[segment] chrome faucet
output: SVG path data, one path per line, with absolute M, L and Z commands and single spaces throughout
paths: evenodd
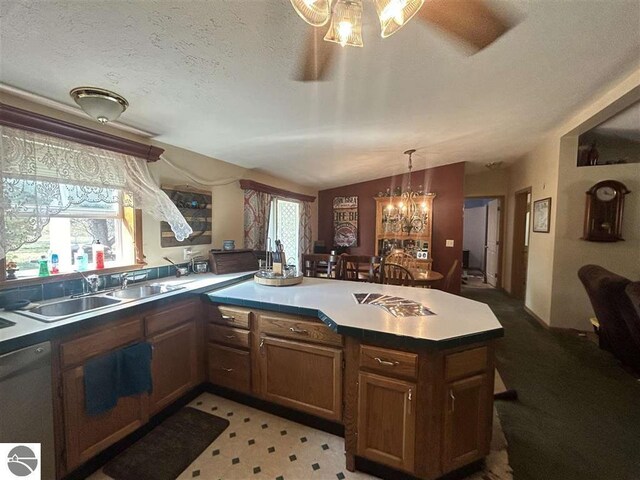
M 127 289 L 129 280 L 129 275 L 126 271 L 125 273 L 122 273 L 120 277 L 121 281 L 121 288 L 122 290 Z
M 97 293 L 99 289 L 100 281 L 100 279 L 98 275 L 90 275 L 86 277 L 83 275 L 89 287 L 89 292 L 92 293 Z

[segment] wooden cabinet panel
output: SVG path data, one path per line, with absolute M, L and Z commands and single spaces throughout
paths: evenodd
M 444 473 L 455 469 L 479 459 L 489 453 L 490 435 L 487 435 L 487 429 L 491 428 L 492 385 L 488 385 L 490 376 L 484 374 L 449 383 L 445 392 L 445 404 L 442 460 Z
M 276 336 L 298 340 L 306 342 L 321 343 L 341 347 L 343 344 L 343 337 L 333 331 L 323 323 L 304 320 L 300 317 L 288 316 L 281 314 L 273 314 L 261 312 L 258 317 L 259 331 L 266 334 Z
M 407 377 L 412 379 L 417 377 L 417 368 L 418 354 L 367 345 L 362 345 L 360 349 L 360 355 L 359 359 L 360 367 L 370 370 L 382 373 L 386 375 Z
M 106 328 L 102 328 L 94 333 L 90 334 L 65 342 L 60 345 L 60 354 L 61 368 L 67 368 L 82 363 L 89 358 L 94 357 L 134 342 L 142 340 L 143 336 L 143 327 L 141 318 L 135 318 L 127 321 L 119 322 Z
M 91 416 L 85 413 L 84 379 L 84 368 L 80 366 L 64 372 L 62 376 L 62 383 L 64 392 L 63 407 L 65 423 L 66 465 L 67 472 L 77 467 L 120 439 L 131 433 L 148 421 L 147 394 L 121 398 L 113 409 L 100 415 Z
M 212 343 L 207 346 L 208 348 L 209 382 L 216 384 L 235 390 L 247 393 L 251 392 L 251 367 L 250 352 Z
M 209 324 L 207 329 L 208 333 L 208 340 L 211 341 L 244 348 L 250 348 L 250 332 L 246 330 L 224 326 L 221 325 Z
M 267 400 L 332 420 L 341 421 L 342 417 L 342 350 L 334 348 L 275 338 L 265 337 L 260 340 L 261 395 Z
M 210 314 L 209 318 L 210 322 L 223 325 L 240 328 L 249 329 L 250 325 L 251 311 L 247 309 L 239 307 L 221 306 L 210 308 Z
M 167 329 L 188 321 L 196 319 L 200 316 L 202 306 L 199 300 L 189 300 L 170 307 L 161 307 L 156 311 L 145 316 L 145 327 L 146 335 L 150 336 Z
M 359 375 L 359 394 L 358 405 L 357 454 L 368 459 L 399 469 L 409 472 L 414 472 L 416 416 L 415 412 L 416 398 L 416 384 L 401 380 L 393 379 L 370 373 L 362 372 Z
M 153 390 L 150 396 L 150 414 L 154 414 L 174 401 L 195 386 L 198 380 L 198 354 L 197 347 L 198 343 L 196 322 L 195 320 L 153 336 L 149 340 L 153 347 L 152 366 Z
M 480 347 L 446 355 L 445 364 L 445 380 L 449 381 L 470 376 L 482 372 L 487 368 L 488 362 L 488 347 Z

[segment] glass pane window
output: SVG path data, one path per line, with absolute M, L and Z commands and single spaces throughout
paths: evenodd
M 271 204 L 268 235 L 271 240 L 271 248 L 274 248 L 276 239 L 282 241 L 287 259 L 287 264 L 299 266 L 299 231 L 300 205 L 298 202 L 279 199 L 274 199 Z

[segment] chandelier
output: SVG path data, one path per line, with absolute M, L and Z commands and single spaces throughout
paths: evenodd
M 423 192 L 413 191 L 411 185 L 412 163 L 412 155 L 417 150 L 411 149 L 404 152 L 408 157 L 408 177 L 407 188 L 401 192 L 395 204 L 392 199 L 383 212 L 383 224 L 385 231 L 392 232 L 403 233 L 409 235 L 413 233 L 420 233 L 424 230 L 427 223 L 429 214 L 426 202 L 422 201 Z
M 301 18 L 314 27 L 320 27 L 330 22 L 330 27 L 323 40 L 338 43 L 343 46 L 363 46 L 362 37 L 362 22 L 363 0 L 303 0 L 290 0 L 295 10 Z M 381 36 L 385 38 L 393 34 L 405 25 L 422 7 L 424 0 L 373 0 L 381 27 Z

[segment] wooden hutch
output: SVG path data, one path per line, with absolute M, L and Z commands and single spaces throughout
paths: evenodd
M 385 256 L 395 249 L 401 249 L 417 258 L 419 252 L 427 251 L 427 259 L 416 259 L 418 267 L 431 270 L 432 262 L 432 223 L 433 201 L 436 195 L 431 192 L 416 196 L 412 199 L 418 210 L 418 214 L 414 216 L 414 222 L 407 222 L 401 217 L 401 212 L 407 212 L 406 199 L 401 196 L 389 196 L 375 197 L 376 205 L 376 231 L 375 254 Z

